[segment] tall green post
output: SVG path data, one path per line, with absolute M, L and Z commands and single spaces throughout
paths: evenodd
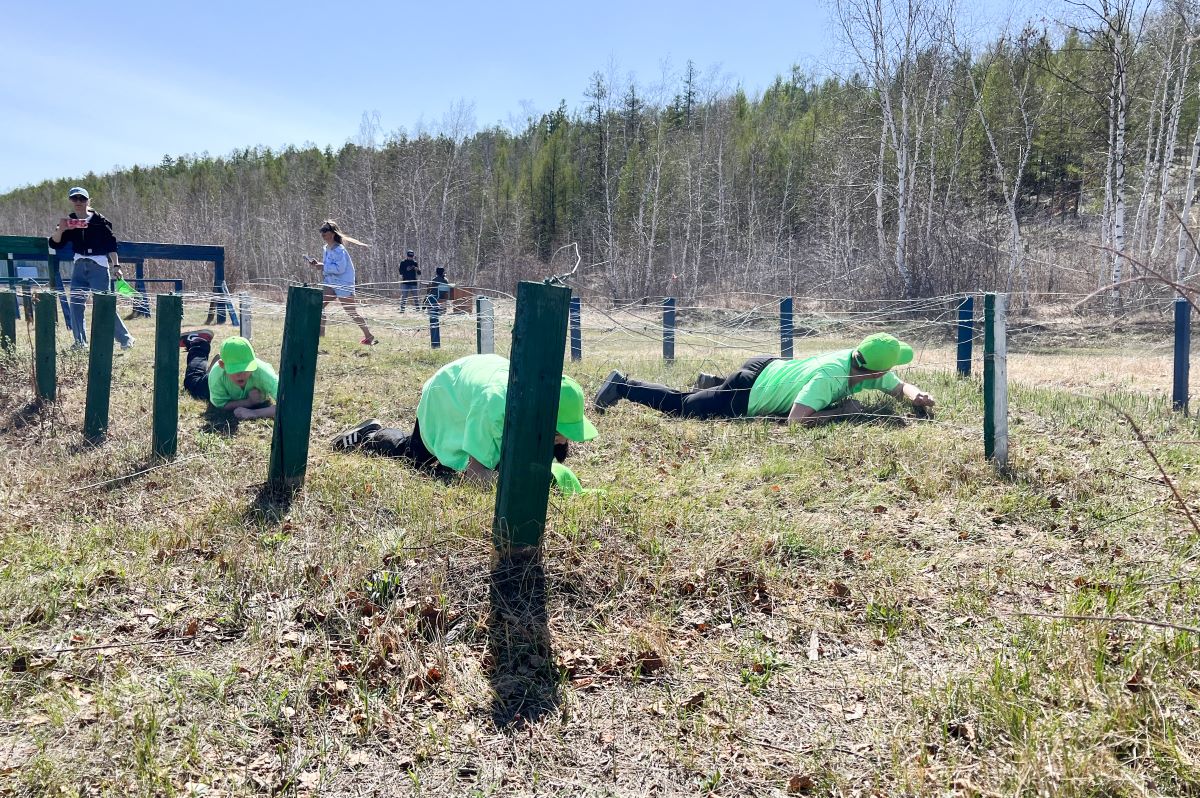
M 305 477 L 313 401 L 322 300 L 322 290 L 303 286 L 292 286 L 288 293 L 279 372 L 279 384 L 268 476 L 268 483 L 273 489 L 296 488 L 302 485 Z
M 179 341 L 183 310 L 183 297 L 176 294 L 159 294 L 156 301 L 156 324 L 154 366 L 154 393 L 152 431 L 152 451 L 155 456 L 172 460 L 176 455 L 178 443 L 179 391 Z
M 18 298 L 15 291 L 0 291 L 0 349 L 15 349 L 16 341 L 16 324 L 18 308 Z
M 542 541 L 551 480 L 551 465 L 564 357 L 563 342 L 567 331 L 571 292 L 569 288 L 522 281 L 518 286 L 516 316 L 512 338 L 511 358 L 493 529 L 494 546 L 503 552 L 520 547 L 539 547 Z
M 51 402 L 56 401 L 56 351 L 55 330 L 58 312 L 54 292 L 38 292 L 35 313 L 35 368 L 37 397 L 41 400 Z
M 114 334 L 116 315 L 116 295 L 111 293 L 94 293 L 93 300 L 88 372 L 84 418 L 84 434 L 87 439 L 95 441 L 103 438 L 107 431 L 109 420 Z
M 984 314 L 985 329 L 984 344 L 984 441 L 985 457 L 995 462 L 997 466 L 1006 467 L 1008 460 L 1008 408 L 1006 326 L 1006 294 L 987 293 L 985 297 Z

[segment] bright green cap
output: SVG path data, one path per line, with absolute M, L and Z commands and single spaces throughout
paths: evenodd
M 912 347 L 885 333 L 876 333 L 864 338 L 857 348 L 858 353 L 865 368 L 870 371 L 879 372 L 885 372 L 898 365 L 903 365 L 912 361 L 914 354 Z
M 254 371 L 259 367 L 252 346 L 248 340 L 238 335 L 227 339 L 222 343 L 220 353 L 224 371 L 228 374 Z
M 585 400 L 581 386 L 570 377 L 562 376 L 557 422 L 557 432 L 572 441 L 581 442 L 591 440 L 599 434 L 593 424 L 584 417 Z

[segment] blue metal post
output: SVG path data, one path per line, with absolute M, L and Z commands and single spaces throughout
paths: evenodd
M 579 297 L 571 297 L 570 302 L 569 313 L 570 347 L 572 361 L 580 361 L 582 357 L 581 309 L 581 301 Z
M 794 355 L 794 335 L 793 314 L 794 300 L 791 296 L 780 299 L 780 337 L 781 357 L 791 359 Z
M 663 359 L 668 362 L 673 362 L 675 355 L 676 300 L 673 296 L 663 299 L 662 309 L 663 343 Z
M 957 338 L 957 372 L 960 376 L 969 377 L 971 372 L 974 329 L 974 302 L 972 296 L 967 296 L 961 303 L 958 309 Z
M 214 276 L 213 289 L 216 318 L 216 322 L 220 324 L 224 323 L 226 317 L 224 300 L 222 296 L 222 288 L 225 284 L 224 263 L 224 254 L 222 250 L 220 254 L 215 256 L 213 260 L 214 266 Z
M 1174 372 L 1172 402 L 1173 410 L 1188 412 L 1189 373 L 1190 369 L 1190 329 L 1191 305 L 1187 299 L 1180 297 L 1175 299 L 1174 314 L 1175 328 L 1174 351 Z
M 429 316 L 429 321 L 431 349 L 440 349 L 440 311 L 438 302 L 435 296 L 429 294 L 426 299 Z

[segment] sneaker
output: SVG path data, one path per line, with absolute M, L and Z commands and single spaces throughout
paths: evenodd
M 343 451 L 359 447 L 369 436 L 382 428 L 381 422 L 377 419 L 372 418 L 364 421 L 354 427 L 344 431 L 334 438 L 332 442 L 332 448 L 336 451 Z
M 622 398 L 621 387 L 625 384 L 626 376 L 618 370 L 613 370 L 607 376 L 593 399 L 593 405 L 598 411 L 602 411 L 616 404 Z
M 180 348 L 187 349 L 194 340 L 203 340 L 210 343 L 214 337 L 214 331 L 207 329 L 201 329 L 184 333 L 180 336 L 179 343 Z
M 364 338 L 360 340 L 360 344 L 364 345 L 369 346 L 375 345 L 379 343 L 378 339 L 372 336 L 368 338 Z
M 695 390 L 704 390 L 718 387 L 723 384 L 725 380 L 723 376 L 700 372 L 696 380 L 694 386 Z
M 122 351 L 127 351 L 133 348 L 135 344 L 135 340 L 131 335 L 126 341 L 121 343 L 120 347 Z

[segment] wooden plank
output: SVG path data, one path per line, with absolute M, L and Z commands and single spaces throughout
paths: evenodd
M 115 295 L 111 293 L 93 293 L 92 318 L 84 418 L 84 436 L 91 441 L 101 440 L 106 434 L 109 423 L 110 398 L 112 377 L 114 333 L 117 312 Z
M 18 316 L 18 298 L 15 291 L 0 291 L 0 350 L 15 350 L 16 342 L 16 323 Z
M 512 349 L 493 529 L 493 540 L 497 549 L 504 552 L 515 547 L 537 547 L 541 545 L 551 480 L 551 465 L 564 355 L 563 343 L 567 330 L 570 300 L 570 288 L 522 281 L 518 286 L 516 317 L 513 333 Z
M 183 298 L 177 295 L 159 294 L 156 301 L 156 325 L 154 363 L 154 391 L 152 433 L 152 452 L 154 456 L 172 460 L 176 455 L 178 443 L 179 391 L 180 386 L 179 365 L 179 341 L 183 311 Z
M 279 384 L 268 476 L 268 483 L 274 490 L 299 488 L 305 479 L 310 433 L 323 293 L 321 289 L 303 286 L 291 286 L 288 293 L 279 374 Z
M 38 292 L 36 301 L 35 318 L 35 378 L 37 395 L 40 400 L 51 402 L 56 401 L 56 352 L 55 329 L 58 318 L 54 292 Z

